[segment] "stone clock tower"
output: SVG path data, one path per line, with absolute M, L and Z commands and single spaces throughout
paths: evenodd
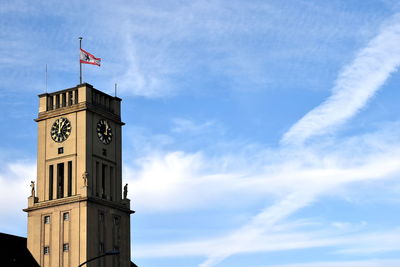
M 122 191 L 121 162 L 121 126 L 125 124 L 121 121 L 120 108 L 121 99 L 106 94 L 94 88 L 89 84 L 85 83 L 72 88 L 48 94 L 39 95 L 39 112 L 37 120 L 38 128 L 37 183 L 32 182 L 32 191 L 28 201 L 28 206 L 25 210 L 28 214 L 28 248 L 41 267 L 75 267 L 88 260 L 112 250 L 120 251 L 119 255 L 107 256 L 91 262 L 84 266 L 93 267 L 130 267 L 130 213 L 130 202 L 127 198 L 127 187 Z

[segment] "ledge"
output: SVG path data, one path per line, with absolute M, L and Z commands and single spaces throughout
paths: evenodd
M 83 197 L 79 195 L 75 195 L 77 196 L 66 197 L 52 200 L 43 201 L 35 203 L 34 204 L 34 205 L 25 209 L 23 209 L 23 211 L 28 212 L 42 209 L 57 206 L 73 203 L 80 202 L 89 202 L 99 204 L 105 206 L 111 207 L 130 214 L 134 213 L 136 212 L 132 210 L 123 203 L 124 200 L 120 203 L 104 200 L 100 198 L 90 197 Z
M 116 115 L 113 113 L 106 111 L 105 111 L 101 108 L 88 102 L 82 102 L 80 103 L 48 111 L 40 112 L 37 119 L 33 120 L 37 122 L 44 120 L 64 115 L 75 112 L 86 110 L 99 114 L 113 121 L 118 124 L 123 125 L 125 125 L 125 123 L 121 121 L 120 116 Z

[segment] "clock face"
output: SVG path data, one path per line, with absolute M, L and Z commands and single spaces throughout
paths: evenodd
M 100 141 L 104 144 L 109 144 L 112 140 L 112 130 L 108 121 L 103 119 L 101 119 L 97 124 L 97 135 Z
M 71 132 L 71 124 L 69 120 L 65 118 L 58 118 L 53 124 L 51 128 L 51 136 L 54 141 L 60 143 L 66 140 L 69 136 Z

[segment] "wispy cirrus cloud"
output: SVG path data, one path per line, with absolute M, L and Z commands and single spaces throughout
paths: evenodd
M 202 153 L 191 154 L 180 152 L 168 153 L 147 158 L 137 165 L 139 169 L 127 168 L 125 173 L 132 187 L 132 194 L 136 200 L 135 209 L 141 212 L 179 212 L 209 208 L 230 203 L 238 210 L 253 202 L 269 202 L 261 212 L 247 219 L 245 224 L 237 229 L 226 230 L 217 235 L 191 241 L 161 243 L 135 246 L 135 254 L 139 257 L 164 257 L 203 256 L 207 259 L 198 266 L 205 267 L 216 266 L 231 255 L 323 247 L 335 253 L 376 253 L 397 250 L 398 228 L 382 232 L 372 233 L 365 229 L 361 232 L 349 232 L 343 223 L 332 222 L 330 225 L 337 230 L 322 228 L 313 232 L 306 230 L 293 231 L 288 229 L 282 230 L 291 216 L 306 207 L 313 205 L 326 195 L 345 199 L 349 193 L 343 195 L 342 188 L 358 188 L 363 184 L 363 193 L 375 191 L 375 183 L 384 183 L 388 181 L 398 184 L 394 178 L 400 175 L 400 148 L 397 143 L 398 137 L 396 127 L 392 125 L 376 133 L 342 140 L 333 145 L 316 146 L 290 151 L 281 148 L 274 151 L 262 152 L 265 161 L 258 164 L 256 168 L 245 168 L 246 164 L 239 164 L 244 167 L 227 173 L 228 167 L 224 166 L 224 159 L 209 158 Z M 246 155 L 249 162 L 258 157 L 255 151 Z M 234 157 L 230 157 L 231 164 L 235 165 Z M 238 161 L 243 160 L 239 154 Z
M 291 127 L 289 131 L 285 133 L 282 139 L 282 144 L 301 144 L 308 139 L 323 134 L 329 133 L 337 127 L 345 122 L 353 116 L 366 105 L 366 104 L 382 86 L 394 71 L 395 72 L 400 64 L 400 47 L 398 44 L 400 41 L 400 14 L 397 14 L 384 23 L 379 33 L 363 48 L 357 53 L 355 58 L 349 65 L 345 66 L 339 74 L 331 95 L 328 99 L 308 113 Z
M 370 41 L 367 46 L 358 53 L 352 64 L 346 67 L 340 74 L 331 96 L 322 104 L 310 112 L 301 119 L 283 136 L 282 144 L 301 144 L 310 137 L 327 133 L 334 127 L 344 122 L 362 108 L 373 95 L 383 84 L 389 76 L 400 65 L 400 49 L 397 44 L 400 40 L 400 15 L 396 14 L 390 20 L 385 22 L 377 36 Z M 214 266 L 226 258 L 247 249 L 249 245 L 271 226 L 268 220 L 262 219 L 260 224 L 254 225 L 253 219 L 259 222 L 258 218 L 273 216 L 275 209 L 279 210 L 276 221 L 272 221 L 272 225 L 287 217 L 294 212 L 304 207 L 328 191 L 332 192 L 335 187 L 364 180 L 386 178 L 399 173 L 400 169 L 396 167 L 399 163 L 392 159 L 393 153 L 398 154 L 398 149 L 390 150 L 390 153 L 379 159 L 365 162 L 355 167 L 341 169 L 340 165 L 335 164 L 330 168 L 323 164 L 319 168 L 315 166 L 311 171 L 304 176 L 308 182 L 302 181 L 300 183 L 308 185 L 304 188 L 298 188 L 275 204 L 268 207 L 263 211 L 253 217 L 249 223 L 230 235 L 240 237 L 235 244 L 246 244 L 242 246 L 232 246 L 211 252 L 200 266 L 205 267 Z M 301 177 L 302 169 L 293 171 L 294 177 Z M 316 157 L 313 164 L 319 161 Z M 379 153 L 370 156 L 376 157 Z M 309 182 L 311 181 L 317 182 L 314 184 Z
M 193 133 L 191 134 L 201 133 L 211 128 L 209 127 L 215 126 L 215 122 L 213 121 L 207 121 L 203 123 L 197 123 L 192 120 L 180 118 L 176 118 L 173 120 L 174 126 L 172 129 L 172 132 L 177 133 Z
M 400 260 L 398 259 L 391 259 L 387 260 L 383 259 L 368 259 L 370 260 L 352 261 L 348 261 L 316 262 L 311 262 L 295 264 L 270 265 L 264 266 L 265 267 L 344 267 L 342 266 L 351 267 L 383 267 L 381 266 L 390 267 L 396 267 L 400 265 Z
M 329 248 L 330 253 L 337 254 L 357 255 L 370 254 L 368 255 L 390 252 L 399 252 L 399 241 L 400 233 L 398 228 L 388 229 L 381 231 L 368 231 L 359 228 L 352 231 L 343 230 L 321 225 L 314 225 L 314 230 L 306 230 L 307 223 L 301 223 L 283 224 L 277 226 L 273 226 L 263 233 L 259 233 L 256 239 L 252 238 L 245 239 L 246 233 L 242 233 L 242 238 L 238 239 L 232 237 L 228 239 L 224 237 L 211 239 L 205 239 L 197 241 L 163 243 L 156 245 L 149 246 L 143 245 L 137 247 L 137 253 L 139 257 L 171 257 L 202 256 L 211 254 L 215 251 L 220 251 L 229 248 L 243 246 L 240 253 L 252 253 L 267 252 L 284 251 L 319 248 Z M 217 262 L 205 262 L 199 266 L 210 266 Z M 346 251 L 340 250 L 344 247 Z M 274 266 L 282 266 L 280 265 L 271 265 Z
M 284 222 L 289 217 L 303 208 L 312 204 L 325 194 L 334 195 L 339 189 L 355 183 L 363 184 L 369 181 L 386 181 L 400 174 L 400 148 L 397 141 L 392 143 L 390 138 L 383 138 L 379 132 L 376 136 L 360 136 L 344 140 L 339 140 L 334 144 L 311 145 L 307 147 L 299 147 L 283 146 L 267 152 L 259 151 L 247 157 L 249 163 L 254 159 L 265 158 L 254 168 L 224 168 L 219 170 L 218 166 L 226 166 L 223 160 L 209 159 L 200 153 L 192 154 L 177 152 L 147 158 L 139 168 L 128 170 L 128 177 L 137 177 L 131 181 L 137 190 L 134 194 L 139 199 L 148 197 L 146 203 L 136 203 L 153 209 L 158 203 L 165 203 L 159 211 L 175 209 L 182 210 L 195 207 L 203 207 L 215 203 L 226 203 L 240 195 L 244 203 L 247 198 L 258 196 L 259 200 L 266 196 L 273 197 L 273 201 L 260 212 L 247 220 L 242 226 L 218 237 L 198 241 L 179 243 L 162 244 L 162 249 L 156 245 L 155 251 L 160 250 L 162 254 L 174 255 L 175 250 L 183 253 L 206 256 L 206 260 L 198 266 L 205 267 L 214 266 L 229 257 L 236 254 L 276 250 L 277 241 L 264 239 L 275 235 L 269 230 Z M 400 17 L 397 15 L 384 25 L 376 37 L 368 43 L 367 47 L 361 50 L 352 63 L 340 75 L 330 98 L 299 121 L 285 135 L 282 140 L 282 144 L 301 144 L 310 137 L 327 133 L 334 127 L 344 122 L 362 108 L 400 63 L 400 51 L 395 44 L 400 38 Z M 327 239 L 315 237 L 312 241 L 293 243 L 293 239 L 282 245 L 282 250 L 298 248 L 338 245 L 343 247 L 351 241 L 347 239 Z M 200 252 L 193 252 L 190 248 L 206 247 Z M 275 244 L 273 248 L 262 244 Z M 225 169 L 236 169 L 231 173 Z M 171 170 L 178 171 L 171 174 Z

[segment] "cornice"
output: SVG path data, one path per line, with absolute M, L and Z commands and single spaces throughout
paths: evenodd
M 116 123 L 121 125 L 125 125 L 125 123 L 121 121 L 120 116 L 114 114 L 110 112 L 104 110 L 98 107 L 98 106 L 88 102 L 83 102 L 69 106 L 60 108 L 53 110 L 42 112 L 39 113 L 38 118 L 34 120 L 37 122 L 48 119 L 53 118 L 72 113 L 87 110 L 98 114 Z
M 132 210 L 130 210 L 130 208 L 123 204 L 105 200 L 103 199 L 92 197 L 83 197 L 79 195 L 68 197 L 52 200 L 42 201 L 34 204 L 34 205 L 25 209 L 23 209 L 23 211 L 28 212 L 57 206 L 69 204 L 81 202 L 85 202 L 98 204 L 120 210 L 120 211 L 125 212 L 131 214 L 136 212 Z

